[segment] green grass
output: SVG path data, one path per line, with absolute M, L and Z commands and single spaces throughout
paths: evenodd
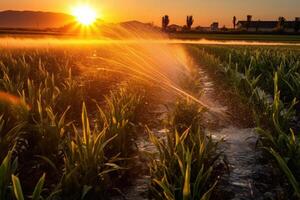
M 270 42 L 300 42 L 300 36 L 298 35 L 278 35 L 248 34 L 211 34 L 191 33 L 172 33 L 171 35 L 170 33 L 170 38 L 174 39 L 195 40 L 203 39 L 212 40 L 219 40 L 223 41 L 230 40 L 253 41 Z

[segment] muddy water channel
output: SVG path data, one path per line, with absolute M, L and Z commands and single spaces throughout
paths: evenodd
M 136 155 L 132 159 L 134 164 L 130 172 L 129 181 L 125 184 L 127 185 L 120 190 L 122 194 L 117 196 L 112 199 L 114 200 L 146 200 L 150 199 L 149 194 L 149 189 L 150 179 L 148 163 L 150 162 L 149 159 L 148 154 L 156 153 L 157 149 L 149 139 L 149 135 L 148 130 L 145 130 L 145 126 L 146 125 L 141 125 L 140 129 L 138 132 L 138 137 L 135 142 L 137 150 Z M 142 120 L 144 124 L 146 124 L 148 129 L 157 136 L 162 139 L 165 139 L 165 134 L 168 130 L 165 125 L 170 111 L 176 100 L 174 93 L 165 91 L 158 88 L 154 88 L 150 93 L 144 106 Z
M 266 155 L 258 145 L 258 136 L 255 131 L 255 123 L 252 114 L 251 109 L 241 102 L 241 100 L 220 82 L 214 73 L 204 67 L 199 67 L 199 71 L 203 91 L 200 100 L 215 110 L 222 110 L 226 115 L 219 115 L 209 112 L 204 113 L 203 122 L 205 129 L 207 135 L 211 135 L 215 140 L 220 142 L 218 151 L 222 154 L 221 158 L 223 163 L 219 183 L 211 199 L 220 200 L 282 199 L 283 194 L 283 190 L 280 186 L 278 178 L 274 175 L 278 172 L 264 158 Z M 114 199 L 140 200 L 149 199 L 148 188 L 150 181 L 146 152 L 154 153 L 156 150 L 153 144 L 149 141 L 148 134 L 143 130 L 136 141 L 137 153 L 133 159 L 135 163 L 131 173 L 132 180 L 128 181 L 128 186 L 121 189 L 122 195 Z M 177 98 L 166 92 L 162 91 L 150 100 L 149 98 L 149 104 L 145 106 L 145 118 L 147 118 L 147 124 L 151 131 L 160 137 L 164 137 L 165 129 L 163 121 L 166 120 L 172 106 Z
M 203 87 L 203 94 L 200 99 L 212 107 L 224 111 L 227 115 L 220 116 L 207 112 L 204 117 L 206 133 L 218 141 L 223 140 L 220 144 L 219 150 L 223 155 L 224 161 L 227 166 L 226 172 L 221 176 L 218 187 L 214 195 L 214 199 L 230 199 L 239 200 L 262 199 L 281 199 L 282 190 L 279 184 L 280 180 L 276 180 L 275 171 L 270 164 L 264 160 L 265 153 L 259 148 L 258 143 L 259 136 L 255 133 L 255 124 L 251 113 L 251 109 L 241 103 L 239 98 L 235 95 L 233 91 L 225 86 L 217 75 L 204 67 L 200 66 L 199 71 Z

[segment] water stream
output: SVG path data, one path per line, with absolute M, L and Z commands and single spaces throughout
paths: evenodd
M 229 94 L 226 88 L 217 81 L 213 73 L 204 66 L 199 66 L 199 73 L 202 84 L 203 93 L 199 100 L 214 110 L 226 111 L 227 115 L 220 115 L 209 111 L 205 112 L 203 122 L 206 129 L 206 133 L 213 136 L 216 141 L 224 140 L 219 146 L 219 150 L 225 158 L 228 165 L 228 172 L 222 175 L 214 195 L 214 199 L 221 200 L 229 200 L 276 199 L 282 190 L 278 184 L 279 180 L 274 180 L 274 174 L 272 166 L 267 162 L 262 161 L 264 156 L 262 150 L 256 146 L 259 138 L 255 131 L 255 124 L 251 115 L 251 111 L 236 98 Z M 147 133 L 143 132 L 139 136 L 136 142 L 138 152 L 134 159 L 135 164 L 132 175 L 133 179 L 128 186 L 121 189 L 123 196 L 114 199 L 142 200 L 149 199 L 148 192 L 148 188 L 150 181 L 147 158 L 144 153 L 146 151 L 151 152 L 155 152 L 156 150 L 149 140 Z M 146 118 L 150 119 L 149 128 L 157 135 L 163 137 L 165 130 L 161 122 L 166 119 L 169 111 L 164 105 L 168 104 L 171 105 L 175 103 L 175 98 L 171 96 L 164 91 L 160 91 L 153 99 L 157 99 L 157 101 L 148 100 L 150 105 L 145 110 Z
M 149 137 L 147 132 L 144 128 L 139 134 L 137 140 L 135 141 L 136 145 L 138 151 L 134 158 L 134 166 L 131 173 L 132 180 L 130 180 L 130 184 L 121 189 L 122 195 L 117 197 L 113 198 L 113 200 L 145 200 L 149 199 L 149 193 L 148 193 L 150 181 L 149 171 L 148 164 L 150 162 L 147 156 L 147 152 L 153 153 L 157 152 L 156 147 L 149 141 Z M 144 118 L 146 118 L 146 123 L 151 132 L 160 138 L 165 138 L 165 133 L 170 130 L 165 128 L 164 123 L 168 116 L 169 111 L 167 107 L 171 107 L 175 100 L 174 94 L 164 91 L 160 90 L 156 90 L 152 97 L 144 108 Z
M 245 123 L 241 121 L 250 120 L 249 113 L 241 112 L 238 117 L 242 120 L 232 117 L 234 115 L 232 107 L 235 107 L 230 96 L 219 96 L 224 92 L 225 88 L 219 86 L 214 82 L 214 78 L 209 76 L 211 74 L 200 67 L 199 71 L 202 82 L 203 94 L 200 100 L 218 110 L 223 110 L 227 112 L 227 116 L 219 116 L 214 113 L 208 112 L 204 113 L 204 121 L 207 134 L 212 135 L 214 139 L 218 141 L 222 139 L 224 140 L 219 147 L 219 151 L 222 152 L 228 163 L 229 172 L 224 174 L 219 181 L 219 185 L 215 192 L 214 199 L 231 200 L 244 200 L 276 198 L 281 189 L 277 184 L 272 183 L 272 168 L 269 163 L 259 161 L 263 157 L 261 149 L 257 147 L 258 136 L 255 132 L 255 125 L 253 122 Z M 155 147 L 149 142 L 147 133 L 141 134 L 136 142 L 139 152 L 135 158 L 134 180 L 128 187 L 123 188 L 123 197 L 116 199 L 140 200 L 149 199 L 148 194 L 148 186 L 150 182 L 149 172 L 147 166 L 148 159 L 143 154 L 144 151 L 155 152 Z M 167 99 L 160 95 L 160 103 L 154 104 L 148 110 L 148 117 L 153 118 L 152 131 L 157 135 L 163 137 L 165 130 L 161 122 L 167 117 L 168 109 L 163 105 L 174 103 L 174 99 Z
M 200 101 L 206 102 L 211 106 L 221 109 L 227 112 L 228 115 L 220 117 L 207 112 L 204 117 L 207 125 L 206 132 L 217 140 L 224 140 L 219 147 L 219 151 L 222 152 L 227 161 L 229 169 L 229 172 L 223 175 L 219 183 L 215 197 L 215 199 L 225 199 L 240 200 L 263 199 L 277 199 L 278 194 L 282 192 L 277 180 L 273 179 L 274 178 L 272 166 L 267 162 L 263 162 L 263 152 L 257 145 L 258 140 L 259 138 L 255 131 L 255 125 L 251 118 L 251 111 L 243 110 L 239 109 L 240 103 L 236 103 L 229 95 L 223 95 L 223 93 L 229 93 L 220 83 L 215 81 L 216 77 L 206 69 L 202 66 L 200 66 L 200 75 L 204 91 Z M 240 112 L 234 113 L 236 109 L 241 111 Z

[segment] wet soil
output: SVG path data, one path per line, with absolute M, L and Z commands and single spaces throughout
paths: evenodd
M 279 174 L 277 170 L 272 167 L 272 164 L 265 160 L 265 152 L 258 146 L 259 137 L 255 131 L 255 121 L 253 117 L 251 107 L 242 100 L 229 85 L 224 82 L 224 76 L 215 71 L 204 66 L 199 66 L 199 71 L 204 91 L 201 100 L 216 109 L 225 111 L 226 115 L 216 115 L 209 112 L 205 114 L 204 121 L 206 129 L 206 133 L 213 136 L 217 140 L 224 140 L 219 147 L 219 151 L 223 154 L 228 171 L 222 175 L 217 188 L 213 195 L 213 199 L 221 199 L 225 200 L 230 199 L 237 200 L 268 199 L 282 199 L 283 193 L 280 183 L 280 178 L 274 174 Z
M 169 130 L 164 126 L 170 110 L 177 98 L 170 92 L 162 90 L 158 86 L 154 86 L 148 89 L 145 104 L 143 105 L 139 121 L 141 122 L 138 132 L 138 136 L 135 141 L 137 150 L 135 155 L 133 155 L 133 166 L 129 171 L 128 180 L 123 186 L 120 190 L 121 195 L 115 196 L 112 200 L 143 200 L 150 199 L 148 191 L 150 182 L 149 170 L 148 163 L 150 162 L 147 155 L 149 152 L 154 153 L 156 152 L 156 148 L 149 140 L 149 136 L 145 126 L 153 133 L 160 138 L 164 138 L 165 132 Z
M 200 100 L 215 110 L 220 110 L 224 111 L 225 115 L 220 115 L 209 111 L 204 114 L 203 123 L 207 134 L 212 136 L 217 141 L 224 141 L 220 143 L 218 151 L 222 153 L 223 162 L 226 166 L 221 167 L 219 183 L 213 195 L 212 199 L 219 200 L 250 200 L 258 199 L 262 200 L 267 199 L 284 199 L 283 191 L 280 185 L 280 180 L 278 169 L 274 169 L 272 164 L 265 159 L 266 155 L 258 145 L 259 137 L 255 131 L 255 121 L 253 117 L 251 107 L 244 102 L 229 85 L 224 83 L 224 77 L 215 71 L 203 66 L 199 66 L 199 74 L 203 91 Z M 149 141 L 148 134 L 145 129 L 141 128 L 136 142 L 137 152 L 133 159 L 134 165 L 130 173 L 130 180 L 124 187 L 120 189 L 122 195 L 112 199 L 117 199 L 140 200 L 149 199 L 148 188 L 150 182 L 150 178 L 147 164 L 148 162 L 145 152 L 156 152 L 155 148 Z M 157 92 L 157 88 L 150 94 L 143 110 L 142 121 L 157 135 L 163 137 L 165 130 L 162 122 L 167 119 L 167 115 L 176 99 L 173 95 L 164 91 Z

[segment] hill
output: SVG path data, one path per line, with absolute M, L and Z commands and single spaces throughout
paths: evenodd
M 137 21 L 129 21 L 118 23 L 107 23 L 101 20 L 96 21 L 91 27 L 87 27 L 81 26 L 75 22 L 76 23 L 70 23 L 56 30 L 62 33 L 74 35 L 78 34 L 87 35 L 105 38 L 115 39 L 132 38 L 136 38 L 143 39 L 148 38 L 159 37 L 161 34 L 160 28 L 158 28 L 149 23 L 144 23 Z
M 70 15 L 61 13 L 50 12 L 30 11 L 20 11 L 6 10 L 8 11 L 4 11 L 0 12 L 0 28 L 32 28 L 37 29 L 52 28 L 64 26 L 66 24 L 70 23 L 74 21 L 74 17 Z

